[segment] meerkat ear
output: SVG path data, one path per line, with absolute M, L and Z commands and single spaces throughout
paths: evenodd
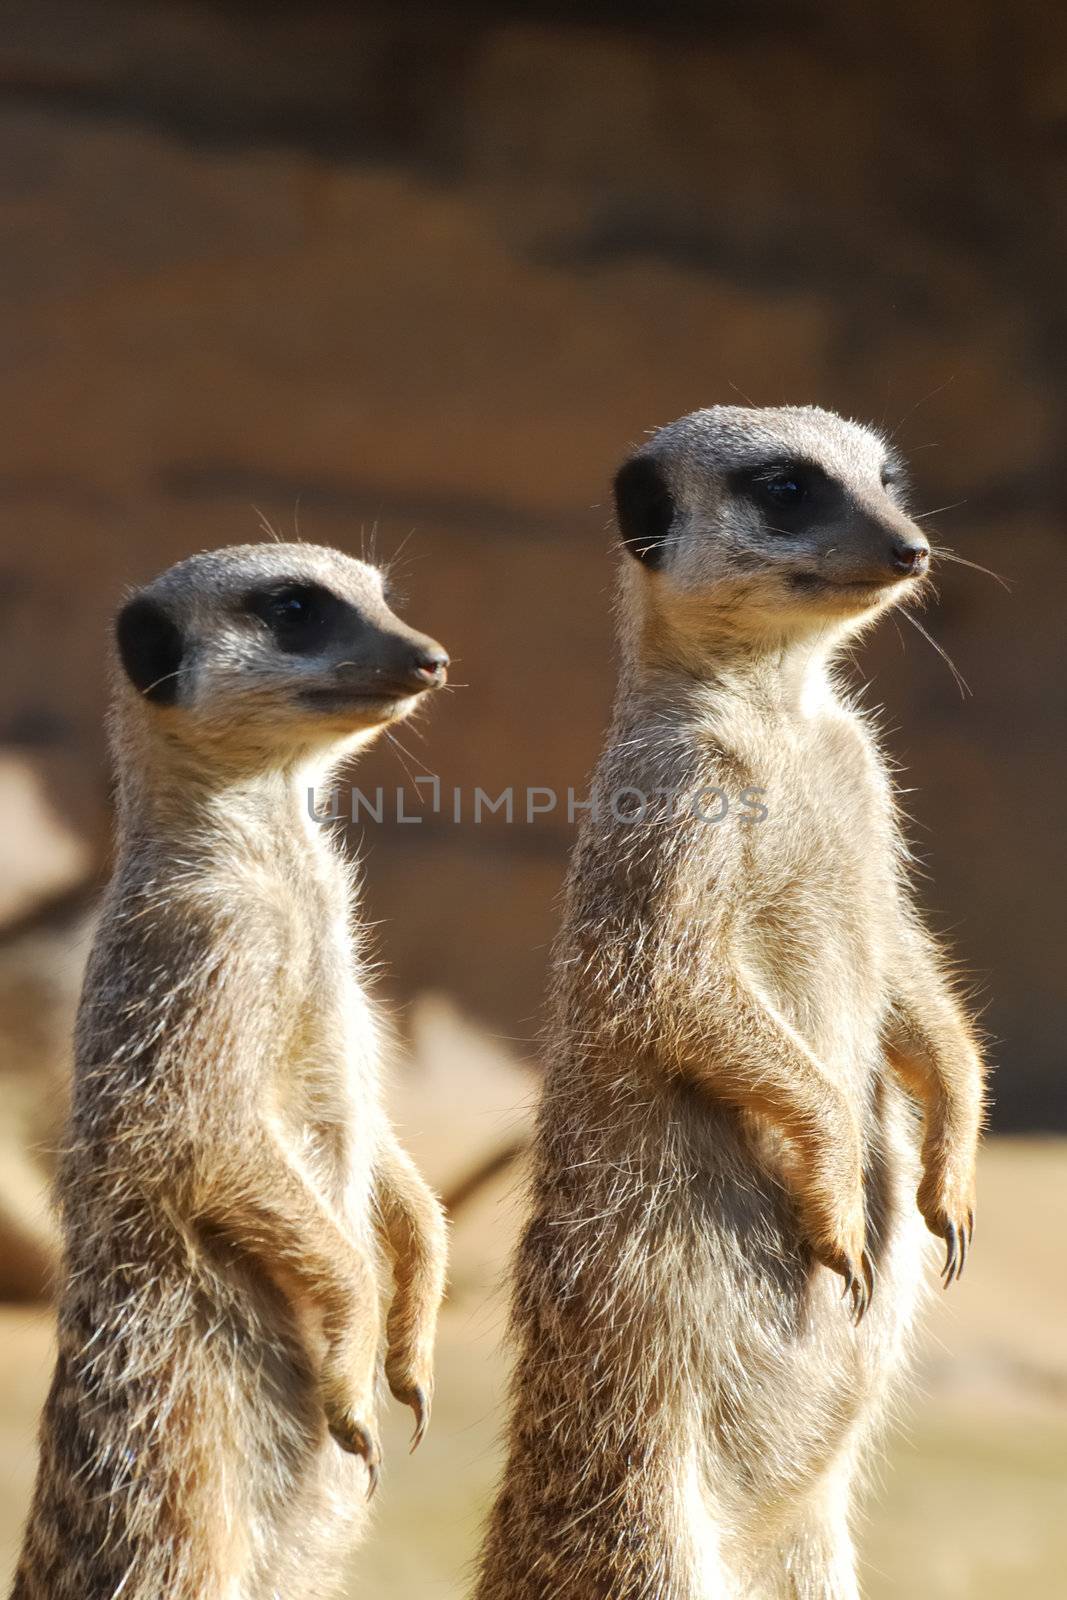
M 118 614 L 115 626 L 116 639 L 121 662 L 132 684 L 148 700 L 157 705 L 171 705 L 177 700 L 178 673 L 183 657 L 185 644 L 181 630 L 159 603 L 147 597 L 139 596 L 129 601 Z
M 613 483 L 617 521 L 623 542 L 632 555 L 649 568 L 656 569 L 662 565 L 668 536 L 675 514 L 675 503 L 661 465 L 654 457 L 638 455 L 628 460 L 619 470 Z

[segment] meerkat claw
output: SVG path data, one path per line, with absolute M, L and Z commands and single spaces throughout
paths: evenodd
M 941 1276 L 944 1287 L 948 1287 L 957 1275 L 959 1237 L 955 1224 L 950 1222 L 947 1226 L 945 1234 L 946 1248 L 946 1257 Z
M 429 1425 L 431 1412 L 431 1402 L 428 1392 L 421 1384 L 405 1385 L 390 1380 L 390 1388 L 393 1396 L 397 1401 L 411 1409 L 415 1418 L 415 1428 L 410 1445 L 410 1453 L 414 1453 L 424 1438 Z
M 868 1254 L 864 1251 L 861 1258 L 860 1274 L 857 1274 L 850 1265 L 841 1269 L 844 1282 L 841 1299 L 851 1298 L 849 1313 L 854 1325 L 858 1326 L 869 1308 L 873 1295 L 874 1280 L 873 1267 Z
M 857 1311 L 864 1294 L 862 1282 L 849 1267 L 844 1273 L 844 1284 L 840 1298 L 842 1301 L 849 1300 L 849 1318 L 854 1322 L 858 1321 Z
M 851 1313 L 851 1319 L 855 1327 L 859 1326 L 865 1316 L 869 1303 L 869 1295 L 865 1285 L 860 1279 L 856 1278 L 853 1280 Z
M 411 1408 L 416 1418 L 416 1425 L 409 1448 L 409 1453 L 414 1453 L 424 1438 L 430 1419 L 431 1402 L 423 1388 L 417 1385 L 406 1402 Z
M 857 1320 L 857 1326 L 862 1319 L 869 1307 L 873 1298 L 874 1282 L 874 1273 L 873 1264 L 867 1252 L 863 1251 L 861 1262 L 864 1284 L 864 1299 L 862 1309 Z
M 376 1440 L 367 1427 L 347 1417 L 329 1423 L 329 1432 L 339 1446 L 349 1454 L 358 1455 L 365 1463 L 368 1475 L 367 1499 L 372 1499 L 378 1484 L 380 1473 L 380 1450 Z

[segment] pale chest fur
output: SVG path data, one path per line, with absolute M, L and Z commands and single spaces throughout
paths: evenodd
M 609 1016 L 628 1001 L 641 1008 L 640 953 L 648 950 L 668 982 L 692 991 L 716 989 L 726 971 L 739 971 L 834 1073 L 867 1087 L 876 1064 L 901 915 L 900 850 L 890 783 L 875 741 L 859 718 L 829 697 L 809 714 L 758 711 L 736 703 L 699 711 L 664 738 L 653 723 L 621 728 L 599 771 L 603 792 L 631 783 L 651 794 L 659 786 L 686 797 L 714 790 L 731 801 L 725 815 L 707 800 L 698 815 L 685 798 L 673 822 L 656 817 L 647 825 L 615 826 L 609 834 L 590 830 L 575 886 L 571 915 L 590 970 L 602 971 Z M 756 789 L 767 814 L 759 821 L 740 796 Z M 618 943 L 604 935 L 617 926 Z
M 320 834 L 294 843 L 275 886 L 275 906 L 281 909 L 278 978 L 285 992 L 284 1019 L 274 1070 L 272 1109 L 287 1139 L 330 1198 L 358 1219 L 366 1216 L 371 1160 L 379 1115 L 378 1064 L 380 1045 L 376 1016 L 360 982 L 359 961 L 351 933 L 350 883 L 345 866 Z
M 831 1068 L 868 1067 L 883 1017 L 899 916 L 898 840 L 888 779 L 870 735 L 849 713 L 835 709 L 762 742 L 759 757 L 764 770 L 766 818 L 760 822 L 737 821 L 738 838 L 731 845 L 737 871 L 737 911 L 732 930 L 736 954 L 773 1002 Z M 716 894 L 715 882 L 709 878 L 708 894 Z

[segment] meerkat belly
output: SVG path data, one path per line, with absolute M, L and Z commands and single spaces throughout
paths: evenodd
M 671 1438 L 685 1520 L 706 1562 L 724 1552 L 722 1539 L 750 1547 L 788 1528 L 803 1501 L 859 1443 L 885 1402 L 917 1294 L 917 1215 L 913 1220 L 896 1170 L 910 1171 L 896 1105 L 878 1139 L 877 1183 L 893 1192 L 878 1194 L 879 1220 L 887 1235 L 878 1259 L 878 1293 L 861 1327 L 855 1328 L 842 1306 L 836 1276 L 813 1261 L 798 1232 L 795 1215 L 759 1132 L 728 1106 L 715 1109 L 680 1087 L 664 1101 L 664 1130 L 679 1178 L 659 1210 L 660 1232 L 644 1254 L 654 1279 L 643 1286 L 658 1308 L 658 1348 L 668 1353 L 663 1383 L 673 1386 Z
M 304 1034 L 296 1063 L 296 1079 L 286 1102 L 285 1116 L 293 1143 L 321 1191 L 359 1233 L 365 1235 L 370 1207 L 371 1174 L 379 1111 L 373 1076 L 376 1040 L 363 996 L 342 986 L 327 1012 L 318 1014 Z
M 376 1077 L 379 1043 L 373 1013 L 352 972 L 350 954 L 341 946 L 318 953 L 311 967 L 306 995 L 297 1012 L 288 1049 L 289 1059 L 279 1076 L 278 1107 L 288 1138 L 325 1196 L 364 1233 L 368 1215 L 373 1154 L 379 1110 Z
M 800 834 L 788 850 L 776 849 L 756 879 L 758 888 L 737 931 L 739 954 L 765 996 L 829 1068 L 860 1087 L 879 1057 L 878 1037 L 884 1014 L 890 951 L 887 921 L 894 888 L 882 865 L 880 849 L 871 856 L 853 839 L 838 839 L 831 850 L 825 841 Z

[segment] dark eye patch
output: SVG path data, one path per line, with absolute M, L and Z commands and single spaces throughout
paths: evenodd
M 279 648 L 290 654 L 312 654 L 322 648 L 349 608 L 345 602 L 321 585 L 293 581 L 274 584 L 246 595 L 243 608 L 267 626 Z
M 734 492 L 748 499 L 759 509 L 770 532 L 785 536 L 800 534 L 813 524 L 823 522 L 841 509 L 845 496 L 842 486 L 828 475 L 817 463 L 800 459 L 787 458 L 768 461 L 740 469 L 731 475 L 731 486 Z

